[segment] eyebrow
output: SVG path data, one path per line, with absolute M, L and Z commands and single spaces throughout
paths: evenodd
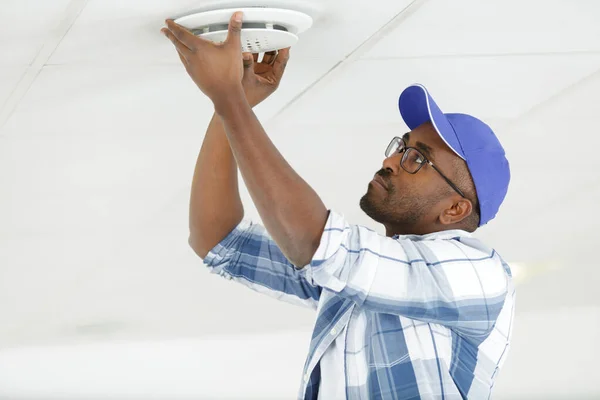
M 415 146 L 429 159 L 432 160 L 432 155 L 435 153 L 433 148 L 426 144 L 422 142 L 416 142 Z M 405 144 L 408 144 L 410 137 L 410 133 L 408 132 L 404 134 L 402 138 Z
M 419 150 L 423 152 L 428 159 L 432 160 L 433 157 L 432 156 L 434 152 L 433 148 L 424 143 L 420 142 L 416 142 L 416 146 Z

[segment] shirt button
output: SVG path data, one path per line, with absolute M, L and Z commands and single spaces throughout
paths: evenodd
M 331 335 L 335 335 L 337 332 L 338 331 L 334 328 L 332 328 L 330 332 Z

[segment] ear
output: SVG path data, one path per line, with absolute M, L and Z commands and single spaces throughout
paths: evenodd
M 460 222 L 472 214 L 473 206 L 470 200 L 460 197 L 458 199 L 454 200 L 450 207 L 445 208 L 441 213 L 439 217 L 441 224 L 446 225 L 450 225 L 455 224 Z

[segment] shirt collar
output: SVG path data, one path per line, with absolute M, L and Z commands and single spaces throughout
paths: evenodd
M 391 238 L 396 239 L 401 239 L 418 240 L 416 241 L 423 240 L 444 239 L 449 240 L 449 239 L 465 237 L 468 238 L 472 237 L 472 234 L 468 232 L 463 230 L 456 229 L 454 230 L 448 230 L 436 232 L 431 233 L 423 235 L 410 234 L 402 235 L 395 235 Z

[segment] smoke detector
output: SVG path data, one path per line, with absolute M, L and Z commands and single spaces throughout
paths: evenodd
M 231 17 L 236 11 L 242 11 L 244 15 L 241 36 L 242 52 L 261 53 L 282 49 L 295 45 L 299 39 L 298 35 L 311 27 L 313 23 L 312 17 L 300 11 L 279 8 L 265 7 L 242 7 L 240 8 L 229 8 L 194 12 L 175 19 L 176 23 L 186 28 L 196 35 L 208 40 L 219 43 L 226 40 L 228 33 L 228 28 Z

